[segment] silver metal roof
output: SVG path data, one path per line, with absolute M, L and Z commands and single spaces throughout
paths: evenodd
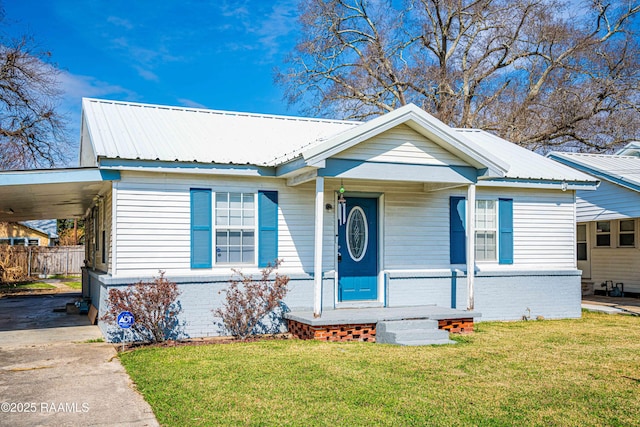
M 551 160 L 545 157 L 501 138 L 483 130 L 473 129 L 456 129 L 456 131 L 462 133 L 469 139 L 508 163 L 510 167 L 506 174 L 505 178 L 532 180 L 568 181 L 589 182 L 594 181 L 593 177 L 569 167 Z
M 629 186 L 637 191 L 640 189 L 640 157 L 634 156 L 593 154 L 554 152 L 549 154 L 549 157 L 601 178 L 623 185 Z
M 187 162 L 266 166 L 275 166 L 298 157 L 305 151 L 331 140 L 341 141 L 339 135 L 367 128 L 368 123 L 389 121 L 395 117 L 393 112 L 368 122 L 343 121 L 256 114 L 154 105 L 84 98 L 83 103 L 84 135 L 89 134 L 96 158 Z M 593 178 L 486 132 L 475 129 L 452 129 L 438 121 L 444 132 L 453 132 L 472 142 L 509 168 L 505 178 L 541 180 L 593 182 Z M 402 108 L 410 110 L 417 107 L 410 105 Z
M 254 114 L 112 101 L 84 98 L 83 103 L 83 113 L 96 156 L 110 158 L 209 163 L 267 165 L 278 156 L 293 152 L 313 142 L 336 134 L 359 124 L 355 122 Z

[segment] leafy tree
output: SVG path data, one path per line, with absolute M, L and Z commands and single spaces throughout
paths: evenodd
M 300 4 L 301 37 L 288 61 L 288 69 L 277 71 L 277 80 L 284 86 L 290 103 L 301 103 L 311 113 L 362 119 L 386 113 L 412 101 L 451 126 L 483 128 L 526 147 L 543 151 L 560 148 L 604 151 L 640 137 L 640 54 L 638 20 L 640 4 L 637 0 L 619 1 L 509 0 L 308 0 Z
M 36 167 L 51 167 L 67 159 L 64 150 L 69 141 L 65 131 L 66 119 L 58 112 L 61 93 L 58 80 L 59 71 L 49 61 L 52 53 L 39 49 L 31 37 L 24 36 L 19 39 L 11 39 L 0 32 L 0 169 L 24 169 Z M 6 27 L 4 11 L 0 9 L 0 25 Z

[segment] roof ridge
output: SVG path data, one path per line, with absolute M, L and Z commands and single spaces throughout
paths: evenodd
M 106 104 L 112 104 L 135 107 L 161 109 L 210 114 L 225 116 L 232 116 L 271 119 L 276 120 L 285 120 L 305 122 L 312 122 L 331 123 L 349 125 L 360 124 L 360 121 L 317 118 L 259 113 L 243 112 L 227 110 L 220 110 L 204 108 L 188 107 L 169 105 L 144 103 L 127 101 L 123 101 L 84 97 L 83 101 Z

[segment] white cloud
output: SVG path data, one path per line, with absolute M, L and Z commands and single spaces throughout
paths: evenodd
M 186 107 L 208 109 L 208 107 L 202 104 L 192 100 L 185 98 L 180 98 L 176 100 L 182 105 Z

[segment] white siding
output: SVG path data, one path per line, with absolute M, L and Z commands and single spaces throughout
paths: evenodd
M 640 193 L 603 180 L 597 190 L 593 191 L 577 191 L 577 222 L 585 222 L 599 220 L 608 220 L 612 219 L 640 217 Z
M 369 140 L 336 155 L 335 158 L 380 162 L 414 164 L 467 166 L 468 164 L 433 142 L 414 131 L 406 125 L 400 125 Z
M 311 182 L 294 187 L 287 187 L 282 180 L 270 179 L 157 175 L 124 173 L 117 192 L 117 275 L 123 277 L 156 275 L 160 269 L 171 275 L 204 275 L 229 272 L 228 266 L 191 270 L 190 265 L 190 188 L 210 188 L 214 191 L 243 191 L 254 192 L 263 189 L 279 191 L 279 258 L 284 259 L 283 269 L 309 273 L 313 271 L 315 185 Z M 347 191 L 377 195 L 384 194 L 384 205 L 379 217 L 383 222 L 383 269 L 388 270 L 418 270 L 449 269 L 449 196 L 467 194 L 465 188 L 424 193 L 422 184 L 391 182 L 349 180 L 343 183 Z M 525 267 L 535 269 L 575 268 L 575 218 L 572 192 L 479 188 L 477 198 L 509 197 L 514 199 L 514 266 L 498 266 L 497 262 L 481 264 L 480 268 L 504 269 Z M 335 269 L 336 246 L 336 209 L 324 212 L 323 271 Z M 340 180 L 326 179 L 325 203 L 335 204 L 336 193 L 341 184 Z
M 618 235 L 617 231 L 619 226 L 617 221 L 613 221 L 611 226 L 612 231 L 611 238 L 612 247 L 595 247 L 595 235 L 596 225 L 594 221 L 587 224 L 587 231 L 589 235 L 589 260 L 591 267 L 591 276 L 589 280 L 594 282 L 594 290 L 604 289 L 600 285 L 605 281 L 613 281 L 614 283 L 624 283 L 625 292 L 631 292 L 640 293 L 640 252 L 638 238 L 639 237 L 638 228 L 640 221 L 636 220 L 636 236 L 635 240 L 636 244 L 636 248 L 624 247 L 615 247 L 618 241 Z

